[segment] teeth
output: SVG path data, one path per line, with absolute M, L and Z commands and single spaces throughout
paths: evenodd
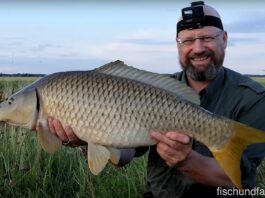
M 209 57 L 206 56 L 204 57 L 193 58 L 193 60 L 198 61 L 202 61 L 207 59 Z

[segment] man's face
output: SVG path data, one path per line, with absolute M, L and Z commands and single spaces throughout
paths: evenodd
M 186 71 L 187 75 L 194 80 L 199 81 L 209 81 L 214 79 L 222 66 L 224 59 L 225 54 L 225 50 L 227 43 L 227 33 L 217 28 L 208 26 L 210 27 L 204 27 L 200 29 L 184 30 L 179 32 L 178 36 L 179 42 L 178 43 L 179 57 L 179 61 L 183 70 Z

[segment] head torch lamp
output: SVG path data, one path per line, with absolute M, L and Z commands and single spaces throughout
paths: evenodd
M 201 28 L 205 26 L 213 26 L 223 30 L 223 27 L 221 19 L 217 17 L 213 16 L 206 15 L 205 16 L 203 7 L 204 3 L 203 1 L 199 1 L 195 2 L 192 2 L 190 7 L 183 8 L 182 11 L 182 20 L 177 23 L 177 34 L 181 31 L 187 29 L 192 29 Z

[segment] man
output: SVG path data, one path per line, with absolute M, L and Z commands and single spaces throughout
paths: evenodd
M 215 9 L 201 2 L 193 2 L 190 7 L 182 9 L 182 16 L 177 25 L 177 44 L 179 55 L 179 61 L 183 71 L 179 73 L 172 75 L 172 77 L 184 82 L 195 90 L 199 94 L 202 107 L 212 112 L 249 125 L 258 129 L 265 130 L 265 118 L 264 114 L 265 100 L 265 88 L 257 83 L 235 72 L 223 67 L 223 63 L 227 44 L 227 33 L 223 29 L 222 22 L 219 15 Z M 153 132 L 150 137 L 157 141 L 157 145 L 150 148 L 147 172 L 148 184 L 150 189 L 150 193 L 145 194 L 145 197 L 217 197 L 217 187 L 229 188 L 234 187 L 234 185 L 219 166 L 206 146 L 188 136 L 182 134 L 178 132 L 169 132 L 165 134 Z M 241 161 L 242 183 L 244 188 L 253 188 L 255 185 L 255 170 L 264 155 L 264 146 L 263 144 L 249 146 L 245 151 Z M 82 144 L 74 134 L 70 127 L 64 129 L 58 120 L 49 119 L 50 130 L 68 145 L 73 146 Z M 132 149 L 124 152 L 121 159 L 121 164 L 126 164 L 136 155 L 143 153 L 148 149 L 137 149 L 136 151 Z

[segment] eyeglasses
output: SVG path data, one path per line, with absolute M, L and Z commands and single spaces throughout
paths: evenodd
M 224 32 L 222 31 L 218 32 L 216 35 L 212 36 L 203 36 L 194 38 L 184 39 L 183 40 L 179 38 L 177 38 L 177 42 L 182 45 L 189 46 L 193 45 L 197 39 L 201 40 L 204 43 L 209 43 L 213 41 Z

